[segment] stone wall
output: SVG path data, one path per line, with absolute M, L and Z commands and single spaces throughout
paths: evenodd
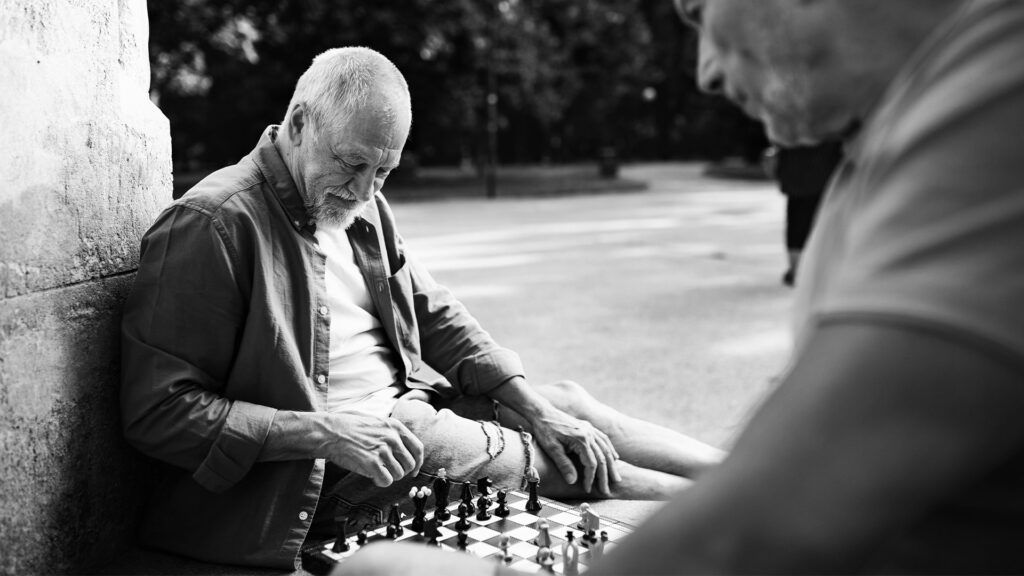
M 145 0 L 0 0 L 0 199 L 0 574 L 84 572 L 111 559 L 131 538 L 149 467 L 121 441 L 117 408 L 120 309 L 136 266 L 140 236 L 171 197 L 170 135 L 167 121 L 149 100 L 148 25 Z

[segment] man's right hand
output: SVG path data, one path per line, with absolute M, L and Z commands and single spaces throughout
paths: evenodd
M 319 454 L 342 468 L 372 479 L 377 486 L 385 487 L 410 474 L 417 475 L 423 463 L 423 444 L 403 423 L 393 418 L 385 418 L 358 412 L 329 414 L 326 421 L 329 431 L 326 435 Z
M 276 411 L 268 436 L 258 457 L 259 461 L 280 461 L 301 459 L 324 458 L 347 470 L 372 479 L 377 486 L 384 487 L 410 474 L 418 474 L 423 463 L 423 443 L 400 421 L 359 412 L 335 413 L 283 411 Z

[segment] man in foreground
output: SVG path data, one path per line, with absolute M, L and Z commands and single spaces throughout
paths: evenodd
M 545 495 L 569 497 L 669 498 L 695 473 L 718 460 L 718 451 L 674 432 L 617 413 L 571 382 L 534 386 L 527 383 L 518 356 L 496 344 L 452 294 L 437 284 L 406 250 L 380 190 L 388 174 L 398 166 L 411 123 L 410 95 L 403 76 L 388 59 L 368 49 L 346 47 L 321 54 L 299 81 L 282 125 L 268 128 L 253 152 L 238 164 L 212 174 L 162 213 L 143 241 L 139 271 L 124 314 L 122 410 L 126 437 L 145 453 L 177 467 L 143 523 L 144 543 L 208 561 L 293 568 L 309 531 L 330 526 L 336 514 L 360 523 L 379 521 L 390 504 L 406 500 L 410 484 L 424 484 L 443 467 L 454 483 L 488 476 L 497 487 L 518 488 L 535 468 Z M 424 365 L 439 371 L 448 381 L 424 381 Z
M 1024 573 L 1024 332 L 1024 66 L 1024 3 L 1008 0 L 677 0 L 677 7 L 702 31 L 699 76 L 702 89 L 723 93 L 766 124 L 770 139 L 781 145 L 808 145 L 838 137 L 847 139 L 847 158 L 825 199 L 797 280 L 796 347 L 791 371 L 749 423 L 729 455 L 593 567 L 589 574 L 918 572 L 923 573 Z M 380 561 L 390 548 L 371 546 L 338 573 L 400 573 L 403 569 Z M 488 564 L 459 559 L 462 573 L 488 573 Z M 440 556 L 405 557 L 423 567 Z

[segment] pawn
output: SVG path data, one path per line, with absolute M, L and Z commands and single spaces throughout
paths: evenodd
M 509 551 L 510 539 L 509 535 L 504 533 L 499 536 L 498 545 L 501 552 L 501 560 L 506 564 L 511 564 L 512 557 Z
M 365 527 L 358 530 L 356 542 L 359 546 L 364 546 L 367 542 L 368 538 L 368 534 Z
M 462 532 L 469 530 L 471 525 L 467 518 L 468 512 L 464 504 L 460 503 L 457 511 L 458 519 L 454 525 L 456 530 Z
M 534 540 L 535 545 L 541 548 L 550 548 L 551 544 L 551 537 L 549 531 L 549 525 L 547 521 L 543 519 L 539 519 L 534 527 L 538 532 L 538 534 Z
M 347 541 L 346 524 L 347 519 L 341 518 L 336 522 L 337 531 L 336 538 L 333 546 L 332 547 L 332 551 L 336 553 L 342 553 L 350 550 L 350 546 Z
M 491 501 L 487 496 L 481 495 L 477 501 L 477 513 L 476 518 L 480 521 L 485 521 L 490 519 L 491 515 L 489 508 Z
M 460 531 L 457 535 L 457 548 L 464 551 L 467 547 L 468 534 L 464 531 Z
M 472 488 L 470 482 L 466 481 L 463 484 L 460 499 L 465 506 L 468 514 L 472 514 L 476 511 L 473 502 L 473 497 Z
M 387 538 L 396 538 L 402 536 L 404 532 L 404 530 L 401 524 L 402 516 L 398 504 L 392 504 L 390 508 L 387 523 Z
M 503 489 L 498 491 L 497 496 L 497 507 L 494 512 L 494 515 L 503 518 L 509 516 L 510 512 L 507 502 L 507 491 Z
M 436 518 L 427 519 L 423 534 L 428 539 L 426 544 L 430 546 L 439 546 L 437 539 L 440 535 Z
M 540 565 L 542 570 L 546 572 L 552 573 L 554 572 L 553 565 L 555 561 L 554 556 L 554 552 L 548 547 L 542 547 L 537 550 L 536 562 Z

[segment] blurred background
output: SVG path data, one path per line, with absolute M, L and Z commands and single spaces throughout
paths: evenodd
M 379 0 L 373 3 L 338 0 L 184 0 L 177 2 L 149 2 L 152 98 L 171 121 L 177 195 L 213 168 L 232 163 L 252 149 L 265 125 L 281 121 L 296 80 L 316 54 L 335 46 L 361 45 L 376 49 L 394 61 L 408 79 L 413 97 L 414 121 L 403 164 L 391 181 L 416 178 L 420 167 L 452 167 L 449 179 L 486 178 L 489 164 L 542 166 L 602 163 L 606 177 L 613 176 L 619 161 L 686 159 L 727 160 L 755 165 L 767 144 L 760 127 L 722 99 L 701 94 L 695 87 L 696 34 L 678 20 L 668 0 Z

